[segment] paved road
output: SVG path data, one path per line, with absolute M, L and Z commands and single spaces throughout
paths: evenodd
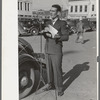
M 70 38 L 68 42 L 64 42 L 63 49 L 63 62 L 62 66 L 64 74 L 63 76 L 64 84 L 64 95 L 61 97 L 57 97 L 58 100 L 97 100 L 97 88 L 96 90 L 97 84 L 97 74 L 96 57 L 96 32 L 88 32 L 84 34 L 85 44 L 75 43 L 76 35 L 74 35 L 70 36 Z M 55 96 L 55 92 L 54 90 L 50 90 L 52 91 L 45 92 L 38 95 L 33 94 L 27 97 L 22 100 L 56 100 Z M 29 38 L 24 38 L 28 41 L 29 41 L 34 49 L 35 52 L 40 52 L 40 48 L 39 50 L 40 44 L 40 37 L 27 37 Z M 44 40 L 42 37 L 43 42 L 42 44 L 44 47 Z M 42 47 L 42 52 L 44 52 L 43 48 Z

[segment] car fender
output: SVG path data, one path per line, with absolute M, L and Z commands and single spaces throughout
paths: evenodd
M 35 64 L 37 66 L 33 66 L 36 68 L 34 69 L 40 70 L 40 66 L 38 60 L 32 56 L 28 54 L 24 54 L 26 53 L 19 55 L 19 66 L 25 62 Z
M 27 52 L 28 54 L 32 55 L 34 52 L 31 45 L 26 41 L 22 38 L 19 38 L 19 44 L 23 46 L 23 47 Z

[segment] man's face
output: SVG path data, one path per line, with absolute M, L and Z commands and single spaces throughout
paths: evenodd
M 58 13 L 57 8 L 53 7 L 51 7 L 50 14 L 51 14 L 51 18 L 54 19 L 57 17 L 58 17 Z

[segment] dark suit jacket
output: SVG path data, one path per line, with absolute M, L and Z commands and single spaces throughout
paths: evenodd
M 45 24 L 48 25 L 49 25 L 49 24 L 53 26 L 54 28 L 58 30 L 58 33 L 61 37 L 58 39 L 46 38 L 45 51 L 45 53 L 52 54 L 62 54 L 62 45 L 63 47 L 62 41 L 68 41 L 69 37 L 69 34 L 67 29 L 66 26 L 67 23 L 66 22 L 59 19 L 55 22 L 54 26 L 51 21 L 49 21 Z

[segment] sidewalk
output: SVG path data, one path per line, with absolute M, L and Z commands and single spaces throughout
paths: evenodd
M 96 57 L 96 32 L 89 32 L 84 34 L 85 44 L 75 43 L 76 35 L 71 35 L 69 41 L 64 43 L 63 50 L 63 62 L 62 66 L 64 73 L 63 77 L 64 83 L 63 81 L 64 87 L 64 95 L 62 97 L 58 97 L 57 100 L 97 100 L 97 91 L 96 87 L 97 83 L 97 74 Z M 40 94 L 36 95 L 35 94 L 31 94 L 31 95 L 21 100 L 56 100 L 55 93 L 55 91 L 53 90 L 49 90 L 51 91 L 44 92 Z

